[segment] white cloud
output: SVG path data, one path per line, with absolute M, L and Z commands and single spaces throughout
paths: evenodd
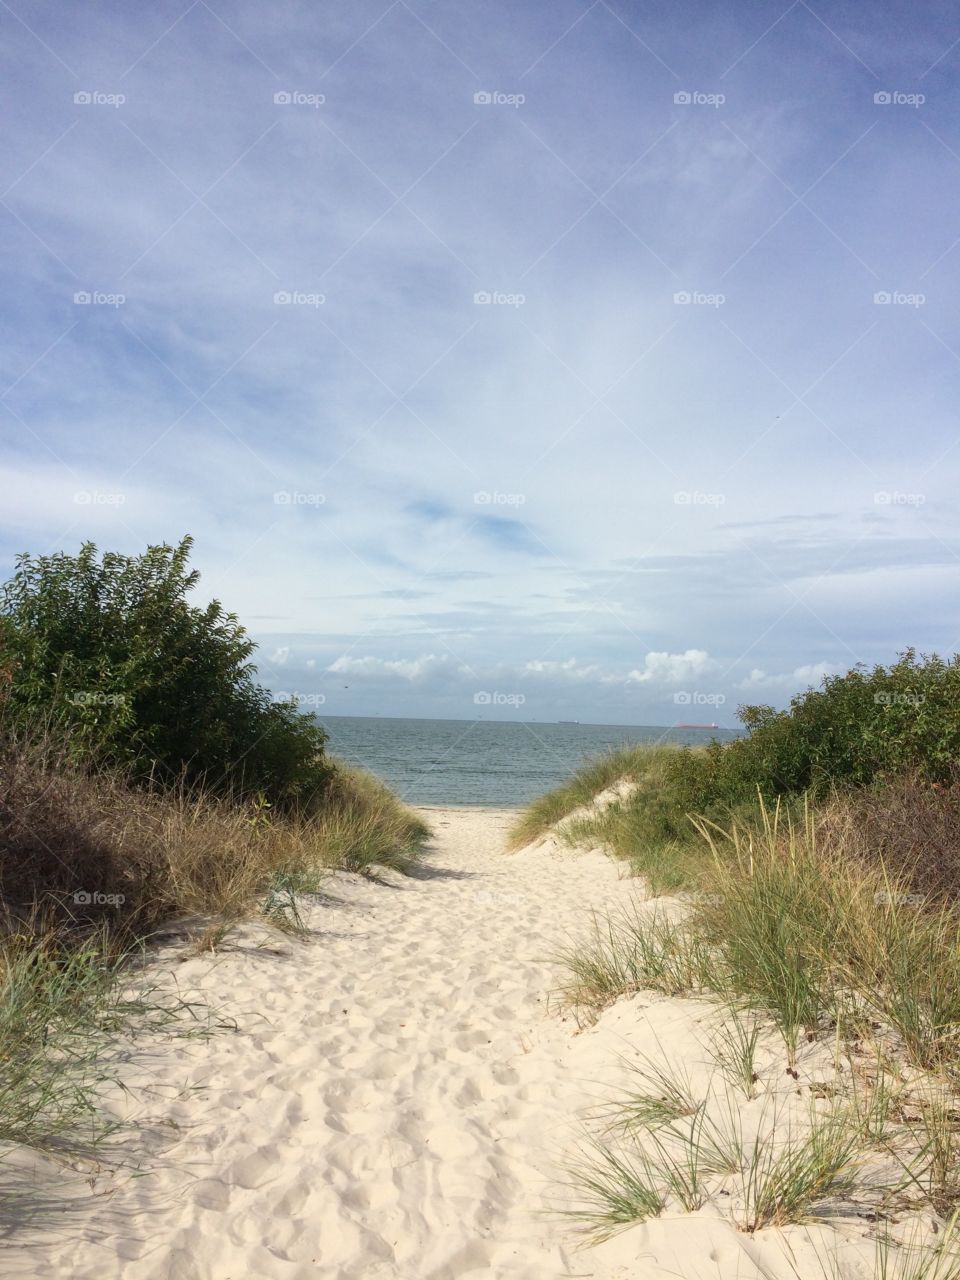
M 841 673 L 845 668 L 826 662 L 811 664 L 805 664 L 797 667 L 791 672 L 776 674 L 768 674 L 757 668 L 753 669 L 747 677 L 739 683 L 738 687 L 744 690 L 797 688 L 810 685 L 816 686 L 827 676 Z
M 621 676 L 605 673 L 597 664 L 579 665 L 574 657 L 564 661 L 535 660 L 526 663 L 522 670 L 523 674 L 549 677 L 560 680 L 581 681 L 596 681 L 602 683 L 616 683 L 622 680 Z
M 273 653 L 267 660 L 271 665 L 278 666 L 284 666 L 288 662 L 291 651 L 289 646 L 284 646 L 276 649 Z
M 651 652 L 646 655 L 643 669 L 630 671 L 626 678 L 628 683 L 655 683 L 659 684 L 680 683 L 716 670 L 720 665 L 707 651 L 699 649 L 688 649 L 682 653 Z
M 412 659 L 387 659 L 371 656 L 355 658 L 345 655 L 336 659 L 327 669 L 330 673 L 364 677 L 389 677 L 412 681 L 423 681 L 437 675 L 447 676 L 451 675 L 466 676 L 470 674 L 469 668 L 445 656 L 428 654 Z

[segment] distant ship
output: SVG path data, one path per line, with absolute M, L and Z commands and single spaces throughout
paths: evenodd
M 580 722 L 575 720 L 558 720 L 557 723 L 559 725 L 579 725 Z
M 716 723 L 680 723 L 674 727 L 678 729 L 696 729 L 700 730 L 719 729 L 720 725 Z

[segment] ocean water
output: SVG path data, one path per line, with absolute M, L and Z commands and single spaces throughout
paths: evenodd
M 330 736 L 329 751 L 378 775 L 408 803 L 416 805 L 519 807 L 561 783 L 588 758 L 621 744 L 665 742 L 695 744 L 736 736 L 728 730 L 684 730 L 650 726 L 501 722 L 481 720 L 448 720 L 320 716 Z

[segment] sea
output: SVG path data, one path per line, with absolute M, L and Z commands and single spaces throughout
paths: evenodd
M 329 736 L 328 751 L 377 775 L 410 805 L 520 807 L 566 780 L 586 760 L 619 745 L 639 743 L 703 744 L 714 738 L 725 741 L 737 735 L 726 729 L 685 729 L 650 726 L 471 720 L 320 716 Z

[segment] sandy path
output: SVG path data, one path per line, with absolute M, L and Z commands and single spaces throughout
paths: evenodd
M 321 1277 L 420 1280 L 475 1276 L 547 1279 L 572 1275 L 624 1275 L 586 1265 L 565 1227 L 545 1216 L 573 1115 L 592 1096 L 589 1080 L 572 1077 L 567 1057 L 577 1040 L 575 1024 L 545 1010 L 555 973 L 549 954 L 584 925 L 589 913 L 623 899 L 631 887 L 603 855 L 540 850 L 505 856 L 502 841 L 511 814 L 487 810 L 429 810 L 436 836 L 429 861 L 419 877 L 382 884 L 339 875 L 331 891 L 340 902 L 310 908 L 315 939 L 306 946 L 282 940 L 283 957 L 236 940 L 217 956 L 190 957 L 177 965 L 178 982 L 236 1017 L 240 1032 L 160 1047 L 158 1059 L 132 1061 L 127 1077 L 140 1086 L 133 1114 L 143 1126 L 148 1177 L 100 1180 L 106 1197 L 77 1205 L 55 1234 L 44 1226 L 24 1255 L 0 1255 L 0 1271 L 104 1280 L 207 1280 Z M 173 1146 L 156 1123 L 179 1126 Z
M 622 904 L 639 891 L 602 853 L 561 851 L 553 841 L 511 856 L 504 853 L 506 811 L 428 810 L 436 834 L 430 858 L 418 877 L 377 884 L 358 876 L 334 876 L 330 901 L 308 908 L 312 939 L 304 944 L 246 925 L 216 957 L 171 945 L 153 969 L 236 1019 L 239 1029 L 202 1040 L 154 1039 L 136 1044 L 126 1067 L 129 1160 L 144 1176 L 107 1172 L 90 1184 L 47 1169 L 27 1204 L 10 1206 L 0 1184 L 0 1277 L 142 1280 L 544 1280 L 575 1276 L 609 1280 L 823 1280 L 844 1237 L 826 1226 L 744 1234 L 713 1204 L 689 1214 L 672 1211 L 588 1249 L 555 1211 L 565 1196 L 560 1168 L 582 1135 L 585 1114 L 630 1079 L 624 1063 L 642 1053 L 679 1064 L 704 1088 L 717 1068 L 704 1046 L 717 1011 L 705 1003 L 646 994 L 618 1002 L 585 1032 L 546 1007 L 558 974 L 550 955 L 590 927 L 590 912 Z M 766 1070 L 773 1087 L 795 1093 L 776 1040 Z

